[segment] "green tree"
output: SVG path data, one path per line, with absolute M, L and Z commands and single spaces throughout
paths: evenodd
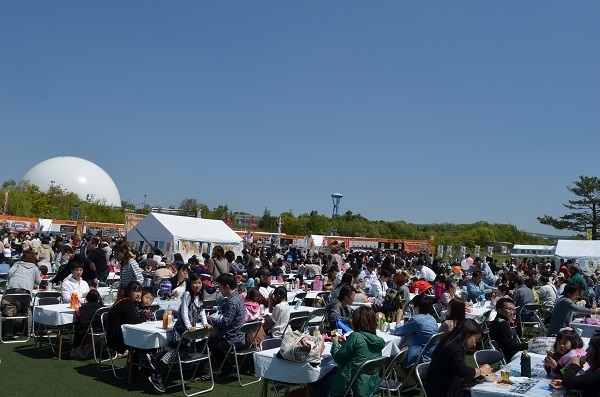
M 563 204 L 566 208 L 574 211 L 558 218 L 556 218 L 546 215 L 537 218 L 540 223 L 551 226 L 560 230 L 569 230 L 577 232 L 584 233 L 591 229 L 593 241 L 598 239 L 598 228 L 600 224 L 600 179 L 596 177 L 591 177 L 579 176 L 579 180 L 574 181 L 574 186 L 567 186 L 567 190 L 580 198 Z
M 181 201 L 179 208 L 180 210 L 180 215 L 187 216 L 192 213 L 196 216 L 198 209 L 201 205 L 196 198 L 186 198 Z

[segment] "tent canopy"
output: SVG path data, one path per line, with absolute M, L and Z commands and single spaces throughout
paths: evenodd
M 532 245 L 516 245 L 510 250 L 511 256 L 517 256 L 515 257 L 524 256 L 549 257 L 555 255 L 556 246 Z
M 596 240 L 559 240 L 556 249 L 555 255 L 567 259 L 593 259 L 597 260 L 600 259 L 600 241 Z

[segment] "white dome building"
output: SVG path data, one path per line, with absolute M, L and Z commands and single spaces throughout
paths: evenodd
M 22 181 L 27 180 L 32 184 L 38 186 L 42 191 L 46 191 L 53 185 L 58 186 L 67 191 L 76 193 L 82 200 L 86 200 L 88 197 L 94 200 L 105 200 L 105 204 L 111 206 L 121 206 L 121 200 L 119 192 L 113 180 L 104 170 L 94 163 L 78 157 L 62 156 L 64 157 L 57 157 L 46 160 L 36 165 L 32 168 L 23 176 Z

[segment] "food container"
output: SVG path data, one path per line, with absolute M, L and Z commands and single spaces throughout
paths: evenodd
M 484 376 L 484 380 L 487 382 L 496 382 L 499 378 L 499 376 L 495 373 L 491 373 L 489 374 Z

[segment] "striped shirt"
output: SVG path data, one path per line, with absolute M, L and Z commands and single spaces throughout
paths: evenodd
M 141 285 L 143 282 L 143 275 L 141 270 L 137 262 L 132 258 L 130 258 L 128 263 L 121 267 L 120 281 L 120 285 L 119 289 L 125 289 L 130 282 L 135 281 L 139 282 Z

